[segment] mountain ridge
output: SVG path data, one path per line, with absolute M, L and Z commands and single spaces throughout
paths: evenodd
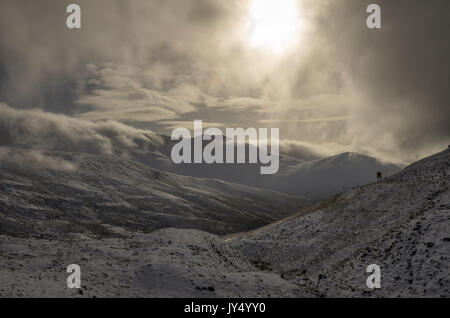
M 125 233 L 121 236 L 97 238 L 83 236 L 69 240 L 63 238 L 41 239 L 34 236 L 23 238 L 0 234 L 0 295 L 11 297 L 29 296 L 86 297 L 100 296 L 125 297 L 372 297 L 449 297 L 450 207 L 449 175 L 450 171 L 450 149 L 408 166 L 401 172 L 379 181 L 350 189 L 327 200 L 307 207 L 296 214 L 251 231 L 224 236 L 219 236 L 197 230 L 167 228 L 145 233 Z M 65 265 L 69 263 L 79 263 L 86 278 L 81 292 L 66 289 Z M 382 272 L 381 289 L 371 290 L 366 287 L 366 267 L 370 264 L 379 264 Z
M 2 211 L 0 226 L 3 233 L 37 233 L 62 236 L 61 228 L 83 235 L 96 232 L 111 236 L 121 234 L 115 232 L 117 227 L 130 230 L 147 232 L 164 227 L 191 227 L 224 234 L 259 226 L 295 211 L 309 201 L 300 197 L 289 196 L 279 193 L 225 182 L 220 180 L 204 179 L 184 176 L 158 171 L 136 162 L 114 157 L 80 153 L 58 152 L 3 148 L 3 156 L 0 165 L 0 186 L 2 190 L 0 197 L 0 204 Z M 23 220 L 35 220 L 30 223 Z
M 449 296 L 449 289 L 442 288 L 448 280 L 449 266 L 446 260 L 450 250 L 448 243 L 450 223 L 450 198 L 448 173 L 450 172 L 450 149 L 426 158 L 407 167 L 401 172 L 381 181 L 352 189 L 289 217 L 258 229 L 249 232 L 228 236 L 228 242 L 254 261 L 263 260 L 267 266 L 295 284 L 316 290 L 318 294 L 331 297 L 338 296 L 381 296 L 408 295 Z M 383 271 L 385 288 L 371 292 L 365 285 L 365 267 L 372 263 L 380 264 Z M 423 273 L 432 275 L 425 279 Z M 434 260 L 435 264 L 430 263 L 430 257 Z M 406 278 L 402 270 L 408 273 Z M 431 249 L 435 254 L 431 256 Z

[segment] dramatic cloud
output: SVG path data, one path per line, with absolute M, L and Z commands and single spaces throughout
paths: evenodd
M 317 147 L 321 153 L 332 153 L 341 149 L 360 152 L 395 161 L 408 162 L 441 149 L 447 145 L 450 136 L 449 71 L 450 44 L 449 39 L 450 1 L 438 0 L 432 2 L 401 0 L 394 1 L 382 0 L 376 2 L 382 7 L 382 29 L 370 31 L 366 26 L 366 7 L 372 1 L 346 0 L 297 0 L 302 27 L 295 45 L 279 55 L 251 45 L 249 9 L 252 0 L 180 0 L 124 1 L 118 0 L 76 1 L 82 7 L 82 30 L 68 30 L 65 26 L 67 2 L 53 0 L 31 1 L 2 0 L 0 7 L 0 100 L 16 109 L 35 108 L 76 118 L 73 125 L 91 120 L 114 120 L 141 128 L 167 133 L 177 124 L 184 124 L 196 119 L 225 126 L 256 127 L 280 127 L 281 138 Z M 42 118 L 54 115 L 41 113 Z M 48 136 L 50 144 L 56 142 Z
M 179 76 L 171 86 L 162 92 L 161 87 L 165 71 L 157 68 L 154 73 L 152 68 L 144 70 L 133 67 L 118 65 L 110 63 L 101 67 L 97 67 L 93 65 L 88 65 L 89 74 L 85 80 L 86 95 L 77 100 L 78 104 L 90 106 L 92 110 L 82 113 L 82 117 L 93 119 L 110 119 L 149 122 L 171 119 L 196 110 L 195 104 L 200 102 L 206 95 Z
M 348 141 L 358 149 L 373 149 L 372 153 L 381 152 L 409 161 L 432 152 L 441 150 L 448 142 L 450 135 L 450 126 L 448 122 L 450 115 L 450 91 L 447 87 L 450 80 L 450 44 L 449 38 L 450 5 L 449 1 L 435 1 L 431 2 L 399 0 L 395 1 L 381 0 L 376 2 L 381 6 L 383 19 L 382 29 L 375 31 L 359 26 L 365 17 L 360 15 L 367 5 L 367 1 L 346 1 L 332 2 L 328 11 L 324 11 L 323 22 L 319 31 L 327 40 L 330 59 L 334 63 L 340 64 L 344 81 L 351 89 L 352 101 L 350 98 L 348 113 L 349 118 L 346 132 Z
M 149 151 L 162 144 L 161 138 L 149 131 L 139 130 L 114 121 L 107 121 L 93 122 L 50 113 L 39 110 L 16 110 L 0 103 L 0 146 L 43 149 L 63 151 L 84 152 L 96 154 L 126 156 L 130 154 Z
M 52 153 L 47 153 L 46 150 L 53 151 L 78 152 L 105 155 L 113 155 L 136 160 L 149 157 L 150 152 L 157 153 L 163 151 L 164 153 L 156 156 L 162 158 L 170 152 L 168 140 L 148 130 L 137 129 L 112 120 L 104 121 L 93 121 L 45 112 L 39 109 L 16 110 L 4 104 L 0 104 L 0 160 L 10 163 L 16 163 L 33 164 L 59 170 L 72 170 L 76 168 L 73 163 Z M 349 150 L 337 145 L 320 146 L 292 140 L 280 140 L 280 148 L 283 154 L 304 160 L 312 160 Z M 193 122 L 172 122 L 168 121 L 163 123 L 172 129 L 182 126 L 193 130 Z M 222 123 L 213 123 L 203 122 L 203 128 L 214 127 L 222 127 Z M 12 148 L 20 148 L 22 151 L 13 151 Z
M 320 145 L 310 144 L 303 142 L 292 140 L 281 140 L 280 143 L 280 148 L 283 154 L 291 156 L 295 158 L 300 158 L 303 160 L 314 160 L 325 157 L 330 156 L 349 151 L 349 149 L 336 144 L 329 144 L 321 146 Z

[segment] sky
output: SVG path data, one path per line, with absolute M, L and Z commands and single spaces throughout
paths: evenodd
M 203 120 L 205 127 L 280 128 L 281 147 L 325 155 L 354 151 L 395 162 L 408 163 L 441 150 L 449 145 L 450 55 L 450 2 L 442 0 L 425 1 L 421 0 L 281 0 L 129 0 L 63 1 L 1 0 L 0 8 L 0 145 L 58 145 L 58 149 L 99 147 L 107 153 L 118 145 L 126 152 L 133 137 L 151 142 L 156 139 L 150 132 L 170 135 L 173 128 L 193 126 L 193 120 Z M 81 8 L 82 29 L 70 31 L 66 26 L 66 5 L 77 2 Z M 366 6 L 376 2 L 382 9 L 382 29 L 367 29 Z M 105 136 L 115 135 L 115 142 L 104 143 Z

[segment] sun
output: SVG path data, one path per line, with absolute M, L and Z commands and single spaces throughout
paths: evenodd
M 249 25 L 250 37 L 249 41 L 251 46 L 262 49 L 271 51 L 277 53 L 282 53 L 297 42 L 299 40 L 302 23 L 298 9 L 297 0 L 251 0 L 249 11 L 249 15 L 250 21 Z

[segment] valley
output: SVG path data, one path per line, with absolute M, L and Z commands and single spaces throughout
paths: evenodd
M 141 165 L 94 156 L 54 153 L 46 154 L 69 160 L 78 167 L 90 167 L 99 181 L 91 191 L 103 191 L 106 202 L 89 211 L 86 197 L 72 208 L 73 216 L 49 210 L 52 200 L 44 200 L 44 193 L 40 193 L 41 200 L 29 190 L 33 182 L 46 183 L 50 173 L 53 181 L 60 179 L 81 191 L 90 188 L 86 181 L 95 177 L 90 174 L 79 176 L 66 171 L 32 170 L 25 172 L 12 169 L 14 164 L 2 172 L 2 186 L 9 185 L 10 195 L 1 197 L 2 216 L 0 242 L 0 295 L 8 297 L 223 297 L 449 297 L 450 194 L 449 189 L 450 149 L 408 166 L 404 171 L 381 181 L 350 189 L 328 200 L 307 205 L 296 213 L 284 218 L 286 200 L 302 205 L 302 199 L 270 192 L 279 208 L 276 222 L 266 225 L 274 215 L 259 208 L 252 214 L 243 212 L 242 207 L 260 204 L 269 209 L 262 197 L 268 194 L 258 190 L 216 181 L 181 177 L 144 169 Z M 137 191 L 126 178 L 127 174 L 142 187 L 151 187 L 153 194 L 165 199 L 151 200 L 169 208 L 164 220 L 170 224 L 168 228 L 150 213 L 139 213 L 128 206 L 137 202 L 127 201 L 119 192 Z M 73 262 L 81 266 L 83 281 L 81 290 L 67 289 L 65 267 Z M 382 289 L 367 290 L 365 267 L 371 263 L 379 264 L 382 271 Z M 208 209 L 200 209 L 193 197 L 189 200 L 174 196 L 178 187 L 192 192 L 197 199 L 212 204 Z M 226 231 L 237 234 L 218 235 L 207 233 L 209 226 L 216 230 L 220 222 L 231 224 Z M 32 204 L 24 215 L 11 207 L 14 192 L 16 205 Z M 104 177 L 115 182 L 116 193 L 100 186 Z M 254 229 L 239 230 L 239 225 L 252 219 Z M 67 206 L 75 201 L 77 191 L 65 199 Z M 182 210 L 177 219 L 170 216 L 175 207 Z M 207 186 L 212 192 L 204 198 L 201 186 Z M 218 199 L 228 195 L 226 206 Z M 220 214 L 213 213 L 219 205 L 222 209 Z M 205 230 L 189 229 L 192 225 Z M 144 183 L 141 176 L 153 183 Z M 126 186 L 117 187 L 119 180 Z M 213 196 L 215 189 L 222 194 Z

